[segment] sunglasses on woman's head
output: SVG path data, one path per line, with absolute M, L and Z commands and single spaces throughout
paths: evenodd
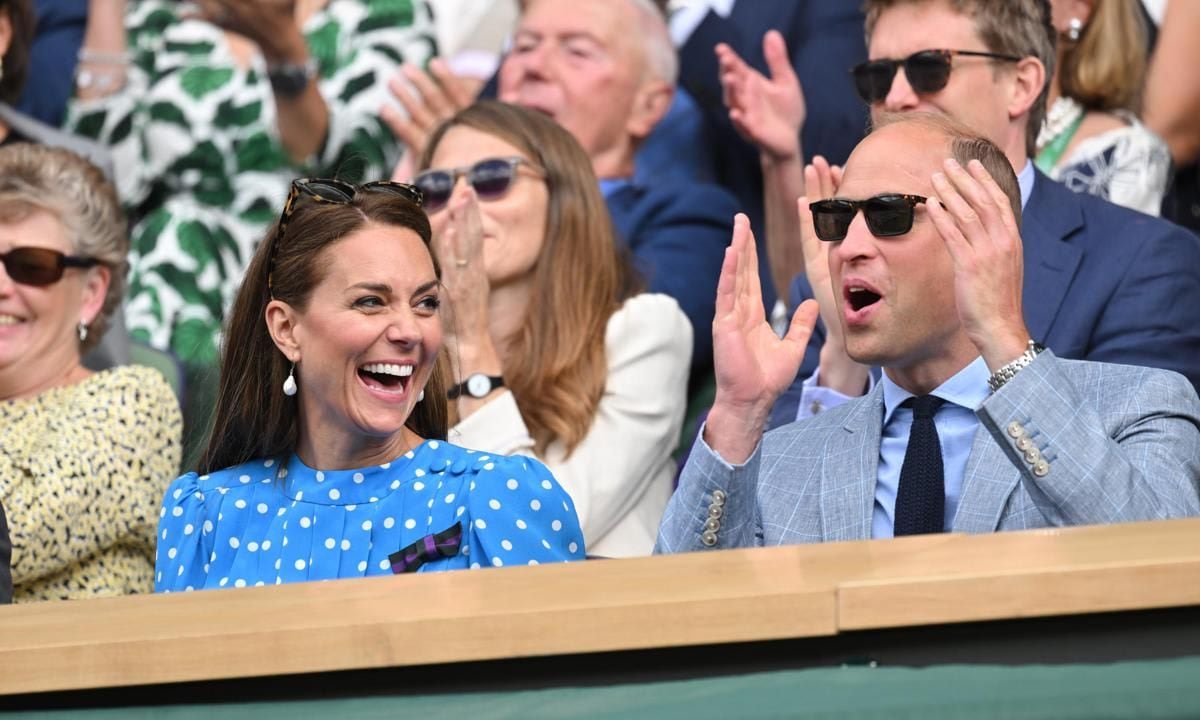
M 89 268 L 101 263 L 96 258 L 71 256 L 53 249 L 30 247 L 16 247 L 0 255 L 6 273 L 14 282 L 31 286 L 49 286 L 59 281 L 67 268 Z
M 927 198 L 915 195 L 893 194 L 883 194 L 859 201 L 831 199 L 810 203 L 816 235 L 821 241 L 834 242 L 844 240 L 851 224 L 858 211 L 862 209 L 869 231 L 877 237 L 892 237 L 908 233 L 913 225 L 916 205 L 927 202 Z
M 283 235 L 298 202 L 301 198 L 306 197 L 320 203 L 333 204 L 350 204 L 359 193 L 382 194 L 398 197 L 414 204 L 421 208 L 423 204 L 423 195 L 419 188 L 408 184 L 390 181 L 374 181 L 358 185 L 334 179 L 300 178 L 293 181 L 279 221 L 277 229 L 272 239 L 270 266 L 272 270 L 268 276 L 268 290 L 272 287 L 272 280 L 275 244 Z
M 458 178 L 464 176 L 482 201 L 495 200 L 504 196 L 509 191 L 521 163 L 533 168 L 530 162 L 520 157 L 484 159 L 469 167 L 426 170 L 415 177 L 414 184 L 424 193 L 427 211 L 436 212 L 448 203 Z
M 903 66 L 907 81 L 915 92 L 923 94 L 935 93 L 945 88 L 949 80 L 954 56 L 982 57 L 1007 62 L 1017 62 L 1022 58 L 1011 55 L 979 51 L 932 49 L 920 51 L 902 59 L 881 59 L 866 61 L 851 69 L 857 92 L 868 105 L 883 101 L 889 93 L 898 67 Z

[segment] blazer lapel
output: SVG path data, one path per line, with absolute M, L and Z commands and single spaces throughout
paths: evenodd
M 855 403 L 841 427 L 830 430 L 822 465 L 821 487 L 822 539 L 828 541 L 870 539 L 875 487 L 877 478 L 883 411 L 882 385 L 878 383 L 871 393 Z
M 1069 238 L 1083 227 L 1084 221 L 1079 200 L 1074 193 L 1037 171 L 1033 190 L 1023 214 L 1022 231 L 1024 258 L 1024 277 L 1023 306 L 1026 323 L 1032 337 L 1044 340 L 1048 335 L 1064 298 L 1082 258 L 1082 252 L 1078 246 L 1070 244 Z
M 1005 507 L 1020 478 L 1007 455 L 981 423 L 976 433 L 964 476 L 960 499 L 952 526 L 953 532 L 980 533 L 989 533 L 997 530 Z

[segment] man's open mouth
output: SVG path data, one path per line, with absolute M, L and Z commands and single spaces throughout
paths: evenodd
M 849 285 L 844 292 L 844 297 L 847 303 L 855 312 L 859 311 L 876 303 L 881 300 L 881 295 L 869 288 L 859 285 Z

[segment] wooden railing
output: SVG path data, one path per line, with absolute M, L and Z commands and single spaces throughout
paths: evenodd
M 826 636 L 854 630 L 1200 605 L 1200 519 L 979 536 L 943 535 L 810 546 L 797 546 L 425 575 L 400 576 L 217 591 L 0 607 L 0 695 L 468 661 Z

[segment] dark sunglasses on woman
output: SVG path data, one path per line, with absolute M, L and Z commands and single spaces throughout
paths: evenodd
M 533 169 L 531 162 L 520 157 L 484 159 L 468 167 L 428 170 L 417 175 L 413 182 L 424 193 L 427 212 L 436 212 L 448 203 L 458 178 L 465 176 L 468 182 L 481 200 L 489 201 L 501 198 L 509 191 L 518 171 L 519 166 L 523 164 Z
M 866 61 L 851 69 L 857 92 L 868 105 L 883 101 L 889 93 L 898 67 L 903 66 L 907 81 L 915 92 L 923 94 L 935 93 L 946 87 L 951 73 L 953 56 L 979 57 L 1008 62 L 1017 62 L 1022 59 L 1018 56 L 979 51 L 931 49 L 919 51 L 902 59 L 881 59 Z
M 877 237 L 891 237 L 903 235 L 909 232 L 913 225 L 916 205 L 927 202 L 927 198 L 915 195 L 895 194 L 883 194 L 859 201 L 831 199 L 810 203 L 816 235 L 821 241 L 834 242 L 844 240 L 851 224 L 858 211 L 862 209 L 869 231 Z
M 101 263 L 95 258 L 67 255 L 54 249 L 30 247 L 16 247 L 0 255 L 6 273 L 14 282 L 31 286 L 49 286 L 59 281 L 67 268 L 89 268 Z
M 421 190 L 412 185 L 390 181 L 374 181 L 359 185 L 335 179 L 300 178 L 293 181 L 279 221 L 277 229 L 272 239 L 270 266 L 273 269 L 275 242 L 282 237 L 299 200 L 304 197 L 320 203 L 333 204 L 350 204 L 358 193 L 389 195 L 403 199 L 420 207 L 424 204 Z M 268 274 L 268 289 L 272 287 L 272 273 Z

